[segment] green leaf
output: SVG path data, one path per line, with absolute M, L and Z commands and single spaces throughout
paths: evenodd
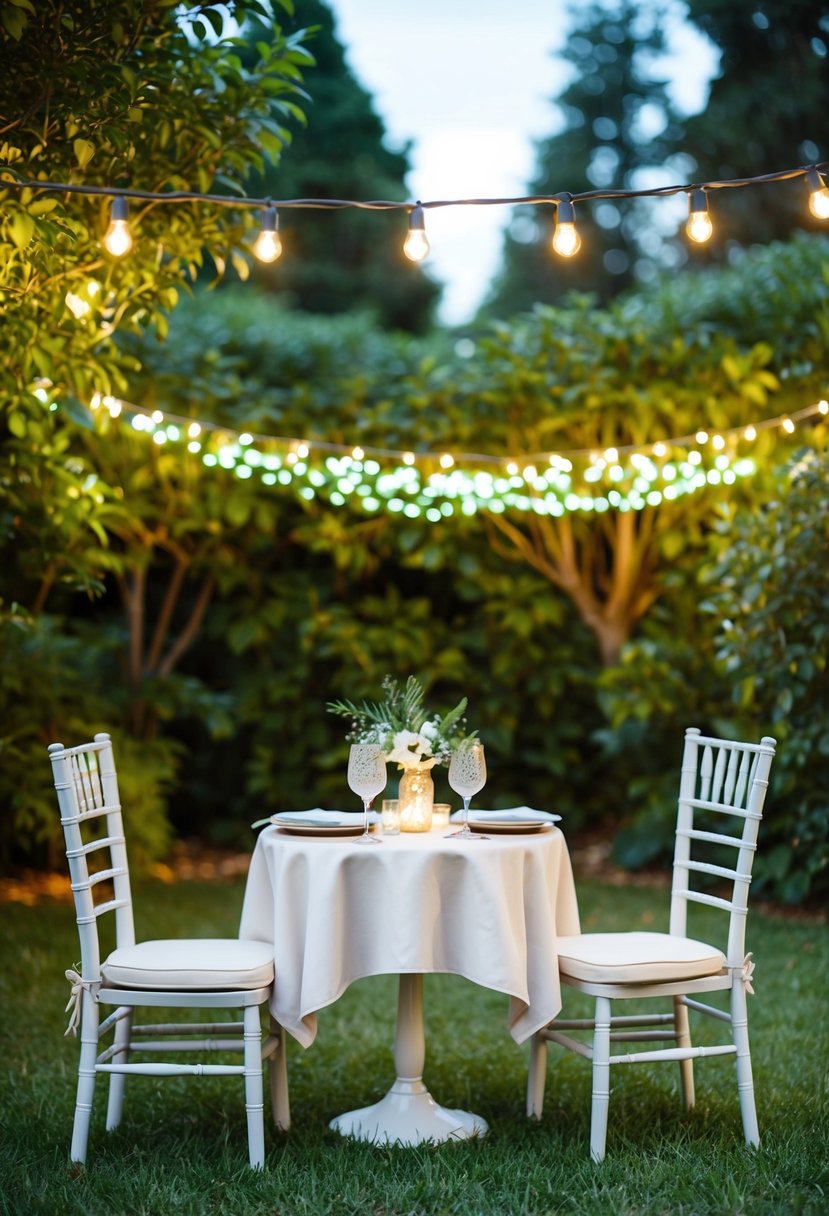
M 24 439 L 27 433 L 27 422 L 26 417 L 22 412 L 16 411 L 8 415 L 7 423 L 9 431 L 17 438 Z
M 35 216 L 41 216 L 53 210 L 58 204 L 57 198 L 53 196 L 38 199 L 29 204 L 28 209 L 29 214 Z
M 80 168 L 85 168 L 95 153 L 95 146 L 89 141 L 85 139 L 80 138 L 73 140 L 73 150 Z
M 223 19 L 220 13 L 213 9 L 205 9 L 202 14 L 210 23 L 217 38 L 221 38 L 224 32 L 224 24 Z
M 27 20 L 24 14 L 11 7 L 4 7 L 0 12 L 0 21 L 7 32 L 15 41 L 19 41 L 26 27 Z
M 12 217 L 9 227 L 13 242 L 20 249 L 26 248 L 31 240 L 35 229 L 34 221 L 28 213 L 23 211 L 16 211 Z

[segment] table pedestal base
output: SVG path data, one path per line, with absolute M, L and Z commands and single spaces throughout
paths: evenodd
M 467 1111 L 448 1109 L 437 1104 L 421 1081 L 407 1081 L 399 1078 L 385 1097 L 373 1105 L 341 1115 L 332 1120 L 329 1126 L 344 1135 L 380 1144 L 395 1144 L 411 1146 L 426 1142 L 440 1143 L 452 1139 L 464 1139 L 485 1134 L 488 1129 L 486 1120 Z
M 489 1127 L 482 1117 L 464 1111 L 444 1108 L 434 1101 L 422 1081 L 425 1058 L 425 1042 L 421 974 L 409 973 L 400 975 L 395 1048 L 396 1081 L 384 1098 L 371 1106 L 343 1114 L 332 1120 L 328 1126 L 344 1135 L 374 1143 L 412 1146 L 427 1142 L 439 1143 L 452 1139 L 464 1139 L 485 1134 Z

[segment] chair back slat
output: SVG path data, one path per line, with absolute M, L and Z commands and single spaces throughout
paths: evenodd
M 111 868 L 101 870 L 89 875 L 88 886 L 92 887 L 104 881 L 110 881 L 115 877 L 126 872 L 120 869 Z
M 762 815 L 757 815 L 753 812 L 738 806 L 697 798 L 691 798 L 687 801 L 695 809 L 712 811 L 741 818 L 754 817 L 761 820 Z
M 687 836 L 691 840 L 704 841 L 737 848 L 746 847 L 741 837 L 734 837 L 729 835 L 698 829 L 688 828 L 690 829 L 678 828 L 677 835 Z
M 732 868 L 704 862 L 689 860 L 684 863 L 689 871 L 721 877 L 732 880 L 736 879 L 740 876 L 737 870 Z
M 746 915 L 746 909 L 737 907 L 732 901 L 702 892 L 690 889 L 677 890 L 676 894 L 682 896 L 686 901 L 712 907 L 726 911 L 733 915 Z
M 700 904 L 729 913 L 726 954 L 729 966 L 741 966 L 745 950 L 745 922 L 753 862 L 768 784 L 768 777 L 777 742 L 767 735 L 757 744 L 702 736 L 697 728 L 686 730 L 680 785 L 675 845 L 670 924 L 670 932 L 681 936 L 687 933 L 688 904 Z M 703 826 L 709 817 L 730 819 L 724 831 Z M 716 854 L 723 848 L 731 851 L 726 859 Z M 712 894 L 710 880 L 721 880 Z M 696 889 L 691 881 L 694 876 L 703 889 Z
M 79 845 L 71 849 L 67 848 L 66 853 L 67 857 L 85 857 L 97 852 L 108 849 L 125 845 L 125 839 L 123 835 L 116 836 L 105 836 Z
M 93 907 L 88 917 L 78 918 L 78 923 L 90 923 L 96 920 L 101 916 L 118 909 L 126 906 L 126 901 L 122 900 L 115 899 L 93 906 Z
M 50 745 L 49 751 L 60 812 L 80 940 L 83 979 L 93 981 L 100 978 L 101 952 L 97 927 L 99 918 L 114 912 L 116 946 L 131 945 L 135 940 L 129 872 L 120 801 L 112 746 L 109 734 L 99 733 L 91 743 L 71 748 L 58 744 Z M 95 893 L 105 883 L 112 883 L 112 897 L 95 904 Z M 104 865 L 90 872 L 89 858 L 103 855 Z M 89 830 L 104 833 L 87 838 Z

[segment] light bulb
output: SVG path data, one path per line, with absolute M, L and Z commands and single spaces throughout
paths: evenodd
M 128 225 L 128 207 L 127 200 L 122 196 L 116 196 L 113 200 L 109 225 L 103 239 L 103 244 L 105 248 L 112 256 L 119 257 L 126 255 L 133 246 L 133 238 Z
M 689 199 L 689 216 L 686 226 L 686 232 L 689 238 L 697 243 L 704 243 L 710 238 L 713 232 L 713 227 L 708 210 L 707 196 L 703 189 L 695 189 L 690 192 Z
M 252 250 L 257 259 L 264 263 L 271 263 L 280 257 L 282 250 L 282 244 L 278 229 L 278 216 L 276 208 L 270 206 L 263 209 L 260 231 L 253 245 Z
M 813 216 L 818 219 L 829 219 L 829 190 L 825 185 L 822 177 L 816 168 L 812 166 L 806 174 L 807 185 L 810 191 L 809 208 Z
M 426 258 L 430 250 L 430 246 L 425 231 L 425 219 L 423 207 L 419 203 L 410 211 L 409 222 L 409 229 L 403 245 L 403 252 L 408 259 L 414 262 L 420 262 Z
M 552 248 L 559 255 L 565 257 L 572 257 L 578 252 L 581 246 L 581 239 L 576 228 L 574 205 L 568 197 L 558 202 L 557 207 L 555 227 L 552 242 Z

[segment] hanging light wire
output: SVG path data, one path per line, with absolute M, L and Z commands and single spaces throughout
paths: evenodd
M 348 209 L 413 211 L 417 206 L 425 210 L 449 207 L 539 205 L 649 197 L 667 197 L 699 190 L 705 191 L 735 189 L 802 178 L 812 181 L 811 175 L 829 172 L 829 161 L 748 177 L 659 186 L 640 189 L 597 189 L 576 193 L 561 191 L 546 194 L 506 197 L 438 199 L 420 201 L 301 198 L 279 200 L 188 191 L 157 191 L 23 178 L 7 167 L 0 170 L 0 187 L 92 196 L 105 196 L 165 203 L 205 202 L 236 209 L 262 209 L 273 206 L 279 209 L 306 209 L 339 210 Z
M 90 404 L 94 411 L 104 406 L 112 415 L 114 410 L 133 416 L 144 416 L 155 425 L 173 425 L 188 433 L 191 440 L 211 432 L 246 446 L 261 444 L 275 444 L 298 453 L 304 460 L 313 450 L 319 453 L 349 455 L 356 459 L 367 457 L 397 461 L 409 465 L 419 462 L 433 463 L 449 455 L 452 464 L 505 466 L 511 464 L 553 463 L 559 460 L 603 460 L 607 463 L 614 463 L 624 456 L 635 454 L 666 456 L 671 449 L 707 446 L 709 442 L 718 451 L 728 439 L 754 440 L 760 431 L 782 428 L 791 433 L 788 423 L 796 424 L 812 417 L 829 415 L 829 403 L 824 399 L 795 411 L 776 415 L 751 423 L 709 432 L 699 430 L 686 434 L 638 444 L 619 444 L 600 452 L 594 447 L 560 449 L 497 455 L 491 453 L 402 450 L 331 442 L 312 438 L 243 431 L 207 420 L 189 417 L 158 409 L 152 410 L 116 397 L 96 395 Z
M 166 203 L 203 202 L 238 210 L 257 208 L 262 210 L 261 229 L 252 249 L 255 256 L 264 263 L 274 262 L 283 251 L 278 229 L 278 208 L 316 210 L 361 210 L 408 211 L 409 227 L 402 251 L 415 264 L 425 260 L 430 250 L 425 228 L 425 212 L 429 209 L 476 206 L 555 205 L 556 219 L 551 245 L 554 252 L 568 258 L 576 254 L 582 243 L 575 224 L 575 202 L 651 197 L 656 198 L 686 193 L 689 200 L 689 217 L 686 227 L 687 237 L 698 244 L 707 241 L 713 232 L 707 197 L 709 191 L 804 178 L 809 189 L 809 209 L 816 219 L 829 219 L 829 194 L 820 172 L 829 168 L 829 161 L 811 165 L 754 176 L 685 185 L 671 185 L 638 189 L 610 189 L 508 197 L 403 201 L 302 198 L 277 200 L 186 191 L 162 192 L 20 178 L 11 168 L 0 169 L 0 187 L 89 196 L 109 195 L 113 199 L 111 222 L 102 242 L 109 253 L 119 258 L 131 250 L 134 242 L 127 223 L 128 199 Z

